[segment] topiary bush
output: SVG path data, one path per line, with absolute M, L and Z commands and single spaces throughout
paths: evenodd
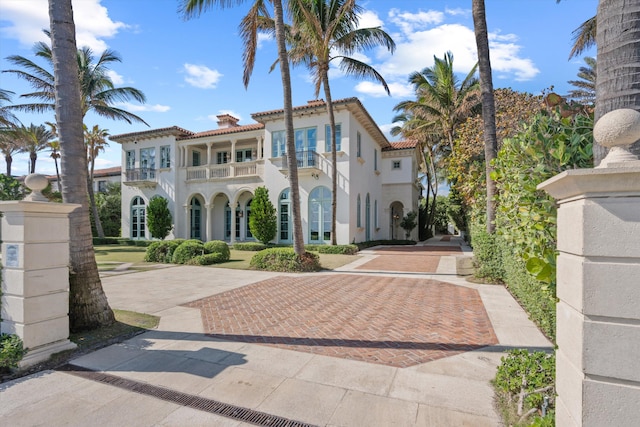
M 177 247 L 173 253 L 172 260 L 173 264 L 184 264 L 192 258 L 206 254 L 206 251 L 204 245 L 201 241 L 197 240 L 187 240 L 182 243 Z
M 554 425 L 555 391 L 555 355 L 542 352 L 529 353 L 526 349 L 515 349 L 509 351 L 507 355 L 502 357 L 493 384 L 496 391 L 498 405 L 500 408 L 506 425 L 531 425 L 532 420 L 534 425 Z
M 216 253 L 221 254 L 222 260 L 217 262 L 222 262 L 230 260 L 230 251 L 229 247 L 225 242 L 217 240 L 213 240 L 205 243 L 204 246 L 207 254 L 212 254 Z
M 233 244 L 233 248 L 234 250 L 245 251 L 261 251 L 267 248 L 268 246 L 262 243 L 256 242 L 243 242 L 241 243 L 235 243 Z
M 333 254 L 354 255 L 359 251 L 358 246 L 354 244 L 348 245 L 319 245 L 317 249 L 318 252 L 324 254 Z
M 6 370 L 17 367 L 27 350 L 23 347 L 23 343 L 19 336 L 14 334 L 4 334 L 0 334 L 0 370 Z
M 254 269 L 281 272 L 304 272 L 319 271 L 321 268 L 318 255 L 308 252 L 306 252 L 299 257 L 292 248 L 270 248 L 261 251 L 255 254 L 250 261 L 250 266 Z
M 505 275 L 502 253 L 500 249 L 501 247 L 498 243 L 500 236 L 487 233 L 486 229 L 481 226 L 472 225 L 471 234 L 471 242 L 473 247 L 475 276 L 491 283 L 504 283 Z
M 223 254 L 218 252 L 201 255 L 190 259 L 185 262 L 186 265 L 198 265 L 202 266 L 215 264 L 227 261 L 229 260 Z

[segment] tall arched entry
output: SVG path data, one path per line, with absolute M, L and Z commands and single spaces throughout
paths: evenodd
M 190 233 L 189 235 L 191 239 L 196 239 L 203 240 L 204 236 L 203 207 L 203 202 L 196 196 L 192 197 L 189 205 L 190 217 Z
M 133 198 L 131 205 L 130 237 L 135 240 L 146 239 L 146 224 L 145 220 L 146 214 L 146 208 L 144 200 L 141 197 L 137 196 Z
M 330 242 L 331 236 L 331 192 L 327 187 L 319 186 L 314 189 L 310 194 L 308 216 L 309 214 L 309 243 L 326 243 Z
M 390 206 L 390 213 L 391 211 L 390 220 L 390 235 L 391 239 L 404 239 L 403 231 L 400 226 L 400 222 L 401 222 L 404 215 L 404 207 L 401 202 L 395 201 Z
M 292 243 L 292 233 L 291 228 L 292 224 L 291 213 L 291 209 L 290 190 L 287 188 L 280 193 L 278 210 L 279 226 L 279 234 L 278 239 L 280 243 Z

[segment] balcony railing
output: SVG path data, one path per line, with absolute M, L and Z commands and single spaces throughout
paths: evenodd
M 147 181 L 151 181 L 156 182 L 156 169 L 146 168 L 137 168 L 135 169 L 127 169 L 125 172 L 125 180 L 128 182 Z
M 245 177 L 260 176 L 263 172 L 263 163 L 262 159 L 257 161 L 234 163 L 230 163 L 215 165 L 208 165 L 189 167 L 187 169 L 187 181 L 200 180 L 221 180 L 240 177 Z
M 320 167 L 320 156 L 317 152 L 309 150 L 304 151 L 297 151 L 296 153 L 297 167 L 300 168 L 317 168 L 316 169 Z M 282 169 L 288 169 L 288 161 L 287 156 L 288 155 L 284 154 L 282 160 Z

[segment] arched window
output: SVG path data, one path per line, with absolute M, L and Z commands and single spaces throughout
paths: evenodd
M 286 189 L 281 192 L 279 199 L 279 241 L 283 243 L 287 243 L 291 241 L 291 219 L 290 190 Z
M 357 227 L 361 227 L 361 199 L 359 193 L 357 197 L 356 211 L 357 219 L 356 218 Z
M 322 243 L 330 241 L 331 237 L 331 192 L 327 187 L 321 186 L 316 188 L 310 193 L 309 202 L 309 209 L 308 213 L 309 221 L 309 242 Z
M 202 205 L 200 201 L 197 197 L 192 197 L 190 204 L 190 225 L 191 223 L 190 232 L 190 239 L 198 239 L 202 240 Z
M 131 239 L 146 239 L 146 226 L 145 219 L 146 213 L 145 202 L 141 197 L 137 196 L 133 198 L 131 205 L 131 209 L 130 234 Z

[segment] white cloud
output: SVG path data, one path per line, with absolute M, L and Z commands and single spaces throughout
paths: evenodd
M 430 10 L 425 12 L 421 11 L 415 13 L 409 12 L 403 12 L 396 8 L 389 10 L 389 17 L 390 21 L 401 28 L 405 34 L 408 34 L 419 29 L 427 28 L 431 24 L 440 24 L 444 19 L 444 13 L 439 11 Z
M 169 111 L 171 107 L 167 106 L 158 104 L 153 105 L 145 104 L 134 104 L 126 102 L 121 103 L 117 103 L 117 107 L 133 113 L 140 112 L 161 112 L 161 113 Z
M 0 13 L 5 21 L 11 23 L 1 29 L 3 36 L 16 39 L 26 46 L 30 46 L 39 41 L 47 41 L 41 30 L 49 28 L 48 4 L 47 0 L 1 0 L 0 5 Z M 107 9 L 100 4 L 100 0 L 73 0 L 74 20 L 76 28 L 77 47 L 88 46 L 96 52 L 103 52 L 108 46 L 103 39 L 115 36 L 119 30 L 128 27 L 123 22 L 115 22 L 109 18 Z
M 472 11 L 468 9 L 456 8 L 455 9 L 445 8 L 445 13 L 449 15 L 456 16 L 463 16 L 470 15 Z
M 270 42 L 274 40 L 274 38 L 272 35 L 263 33 L 258 33 L 257 42 L 257 47 L 258 49 L 262 48 L 264 43 L 266 42 Z
M 203 65 L 198 65 L 186 63 L 184 65 L 184 70 L 187 74 L 185 81 L 192 86 L 205 89 L 214 89 L 220 79 L 223 75 L 216 70 L 213 70 Z
M 124 84 L 125 80 L 124 80 L 123 76 L 112 70 L 107 70 L 106 74 L 112 81 L 116 86 Z
M 381 20 L 376 12 L 368 10 L 365 10 L 359 17 L 358 28 L 368 28 L 383 27 L 385 23 Z
M 109 159 L 102 157 L 98 156 L 95 160 L 95 168 L 98 169 L 110 168 L 111 167 L 120 166 L 120 163 L 117 163 Z
M 384 89 L 384 88 L 380 83 L 367 81 L 363 81 L 358 83 L 354 88 L 356 92 L 371 96 L 372 97 L 385 97 L 389 96 Z M 397 82 L 387 83 L 392 97 L 397 98 L 405 98 L 413 94 L 412 88 L 410 85 Z
M 218 120 L 217 116 L 227 114 L 232 116 L 236 118 L 240 121 L 242 121 L 242 116 L 232 110 L 219 110 L 217 114 L 212 114 L 206 117 L 212 121 L 217 122 Z

